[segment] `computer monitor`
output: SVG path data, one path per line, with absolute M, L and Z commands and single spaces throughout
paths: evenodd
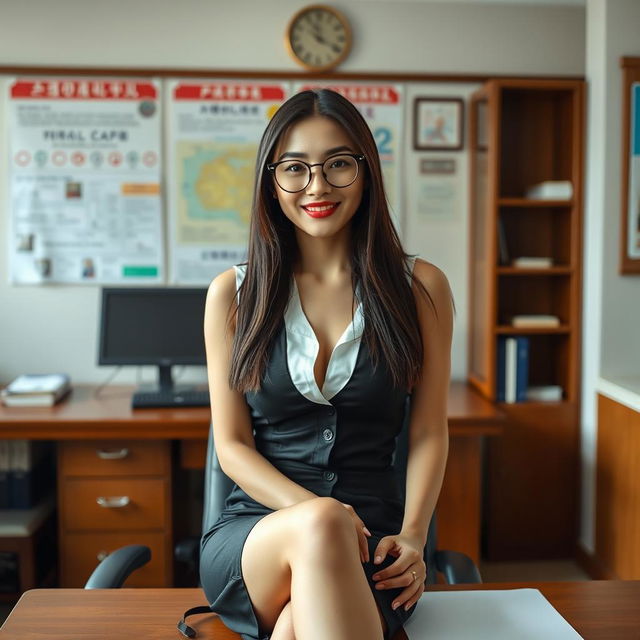
M 206 288 L 152 287 L 146 288 L 103 288 L 100 328 L 98 364 L 103 365 L 158 365 L 159 377 L 157 390 L 170 392 L 174 389 L 171 369 L 172 365 L 206 365 L 203 328 Z

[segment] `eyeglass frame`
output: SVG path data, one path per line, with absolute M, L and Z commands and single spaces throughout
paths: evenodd
M 273 163 L 269 163 L 265 165 L 266 170 L 272 172 L 274 180 L 280 189 L 288 193 L 298 193 L 305 190 L 309 185 L 313 179 L 312 167 L 317 166 L 323 167 L 325 163 L 333 158 L 344 156 L 348 156 L 354 158 L 358 163 L 366 160 L 366 156 L 362 154 L 348 153 L 339 153 L 328 157 L 323 162 L 310 164 L 302 160 L 296 159 L 286 159 Z M 292 191 L 283 188 L 276 179 L 275 174 L 277 166 L 287 162 L 298 162 L 305 165 L 308 169 L 309 177 L 308 181 L 302 188 Z M 352 185 L 356 180 L 359 174 L 359 164 L 356 164 L 357 170 L 355 177 L 349 184 L 341 186 L 333 185 L 328 179 L 323 169 L 322 174 L 325 181 L 331 186 L 335 188 L 345 188 Z

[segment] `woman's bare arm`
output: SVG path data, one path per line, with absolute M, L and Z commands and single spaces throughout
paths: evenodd
M 421 376 L 412 393 L 409 429 L 409 449 L 406 484 L 406 499 L 402 533 L 410 535 L 425 543 L 429 524 L 440 492 L 445 470 L 448 451 L 447 401 L 450 376 L 450 356 L 453 326 L 453 305 L 451 291 L 446 277 L 436 266 L 417 259 L 413 273 L 429 292 L 437 312 L 437 316 L 422 293 L 416 292 L 418 316 L 424 348 Z
M 407 469 L 405 511 L 401 531 L 397 534 L 386 536 L 379 542 L 374 553 L 374 564 L 380 564 L 389 552 L 397 558 L 392 564 L 373 575 L 377 589 L 402 589 L 392 604 L 393 609 L 403 606 L 406 611 L 417 602 L 422 594 L 426 571 L 423 555 L 429 525 L 442 484 L 448 451 L 447 401 L 450 372 L 450 354 L 453 320 L 453 302 L 447 278 L 436 266 L 417 259 L 413 270 L 417 280 L 425 286 L 433 301 L 433 308 L 415 283 L 413 287 L 417 304 L 418 318 L 424 349 L 420 377 L 412 392 L 409 422 L 409 449 Z
M 227 314 L 236 294 L 235 272 L 232 267 L 215 278 L 209 287 L 206 302 L 204 328 L 209 386 L 211 399 L 212 421 L 217 455 L 222 470 L 253 499 L 269 508 L 276 510 L 316 497 L 316 495 L 289 479 L 272 465 L 256 449 L 249 409 L 242 393 L 229 387 L 228 380 L 232 342 L 235 326 L 227 327 Z

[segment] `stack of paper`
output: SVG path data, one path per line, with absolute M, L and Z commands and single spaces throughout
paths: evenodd
M 548 200 L 570 200 L 573 194 L 572 183 L 569 181 L 546 181 L 532 186 L 526 192 L 526 197 L 531 199 Z
M 528 400 L 533 401 L 554 401 L 558 402 L 562 400 L 562 388 L 558 385 L 547 385 L 543 386 L 528 387 L 526 395 Z
M 13 381 L 4 389 L 0 393 L 1 401 L 7 406 L 52 406 L 69 392 L 71 387 L 69 375 L 63 374 L 54 374 L 46 375 L 36 374 L 32 375 L 21 375 Z
M 582 638 L 537 589 L 513 589 L 509 590 L 425 592 L 421 597 L 412 615 L 404 626 L 408 640 L 582 640 Z
M 512 316 L 511 321 L 511 325 L 515 327 L 556 327 L 560 326 L 560 320 L 558 316 L 547 314 L 520 314 Z
M 553 266 L 553 259 L 550 257 L 532 257 L 524 256 L 516 258 L 512 261 L 512 266 L 520 268 L 548 268 Z

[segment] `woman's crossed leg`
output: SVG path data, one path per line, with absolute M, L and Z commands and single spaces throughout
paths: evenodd
M 340 502 L 332 498 L 315 498 L 271 513 L 258 522 L 251 531 L 245 543 L 241 561 L 244 581 L 262 630 L 274 633 L 273 640 L 350 640 L 383 640 L 383 622 L 360 561 L 357 535 L 352 518 Z

